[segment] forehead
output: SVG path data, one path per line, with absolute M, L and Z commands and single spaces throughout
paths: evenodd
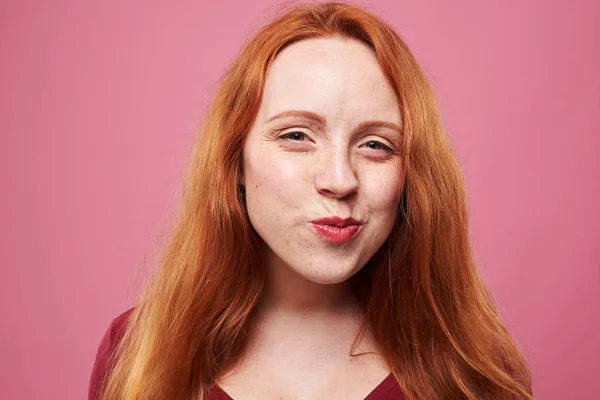
M 397 98 L 379 65 L 374 52 L 365 44 L 357 40 L 337 37 L 302 40 L 292 44 L 284 49 L 275 59 L 267 74 L 259 116 L 263 121 L 280 112 L 293 109 L 312 111 L 324 115 L 327 119 L 360 122 L 365 119 L 378 118 L 401 124 Z

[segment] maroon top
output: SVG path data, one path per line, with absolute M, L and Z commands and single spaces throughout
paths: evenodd
M 90 380 L 88 400 L 100 400 L 100 393 L 103 387 L 107 372 L 109 368 L 109 360 L 110 356 L 123 336 L 128 319 L 133 309 L 132 308 L 116 317 L 111 323 L 100 343 Z M 406 400 L 400 388 L 392 374 L 390 374 L 363 400 Z M 207 400 L 234 400 L 218 386 L 215 385 L 209 390 Z

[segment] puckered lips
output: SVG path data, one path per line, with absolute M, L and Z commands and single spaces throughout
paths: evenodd
M 321 218 L 310 221 L 310 225 L 314 232 L 327 241 L 336 244 L 347 242 L 358 233 L 362 225 L 362 223 L 350 217 L 348 218 L 344 218 L 336 216 Z

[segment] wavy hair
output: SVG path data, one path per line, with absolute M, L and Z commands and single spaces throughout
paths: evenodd
M 209 387 L 234 364 L 244 350 L 254 311 L 265 282 L 258 237 L 246 215 L 241 186 L 243 142 L 259 110 L 266 75 L 279 51 L 299 40 L 336 36 L 358 40 L 370 46 L 398 99 L 403 119 L 402 165 L 405 185 L 396 223 L 385 243 L 352 280 L 365 311 L 365 319 L 393 370 L 394 376 L 408 399 L 533 399 L 531 381 L 526 362 L 501 319 L 491 295 L 478 275 L 470 244 L 463 175 L 443 127 L 433 91 L 406 44 L 384 20 L 361 8 L 338 2 L 294 4 L 285 8 L 248 40 L 223 77 L 203 120 L 186 175 L 182 203 L 173 229 L 162 252 L 157 269 L 142 292 L 138 304 L 131 315 L 125 335 L 117 347 L 103 395 L 104 400 L 129 399 L 204 399 Z

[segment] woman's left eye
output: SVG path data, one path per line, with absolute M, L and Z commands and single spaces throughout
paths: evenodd
M 366 146 L 365 145 L 371 149 L 376 150 L 384 150 L 390 152 L 392 152 L 392 149 L 391 149 L 387 146 L 377 141 L 369 141 L 362 145 L 364 146 Z

